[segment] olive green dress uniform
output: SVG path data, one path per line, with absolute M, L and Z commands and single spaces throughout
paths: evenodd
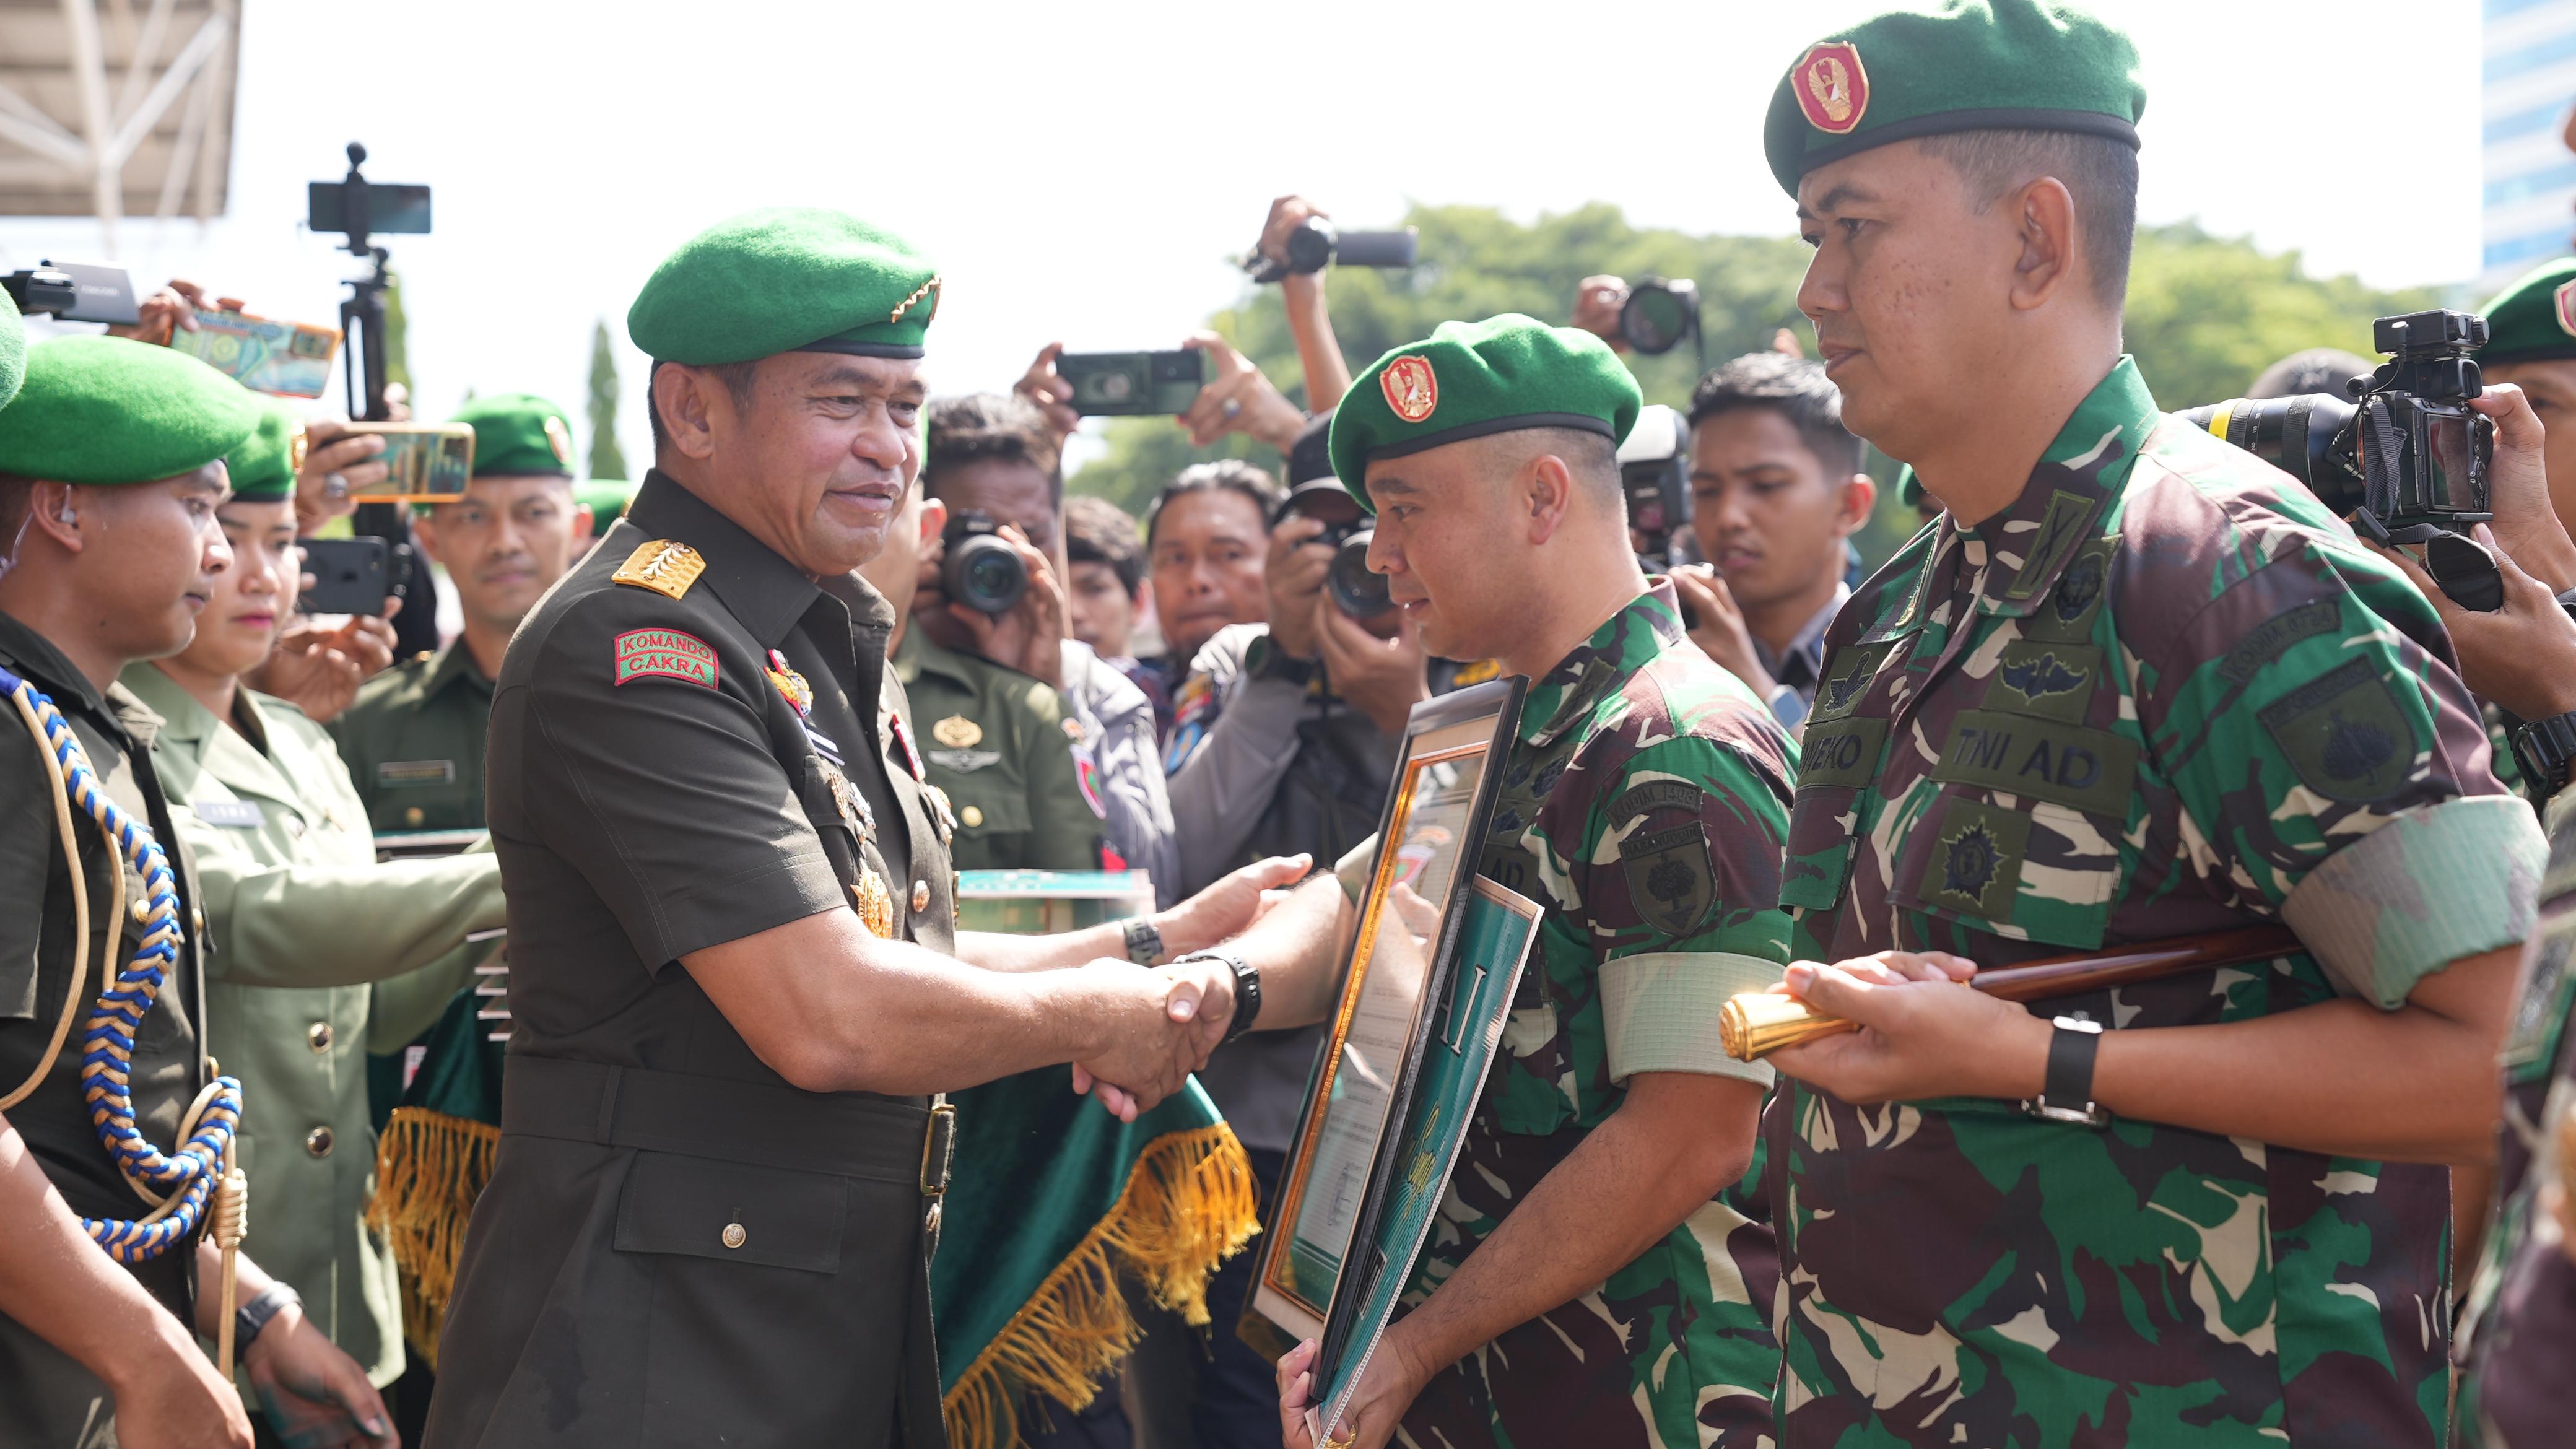
M 361 1221 L 373 1187 L 375 1156 L 365 1066 L 371 1033 L 406 1041 L 433 1023 L 482 951 L 464 944 L 468 933 L 500 927 L 505 912 L 497 864 L 488 853 L 378 864 L 356 793 L 325 732 L 291 703 L 243 689 L 229 728 L 153 664 L 129 666 L 120 681 L 165 720 L 152 750 L 203 887 L 210 942 L 211 1048 L 226 1072 L 242 1081 L 247 1105 L 236 1159 L 252 1182 L 247 1253 L 302 1294 L 308 1316 L 382 1386 L 404 1367 L 394 1266 L 383 1239 Z
M 941 647 L 909 627 L 893 654 L 892 668 L 924 727 L 921 742 L 930 783 L 946 793 L 958 823 L 953 856 L 957 870 L 1030 869 L 1072 871 L 1099 869 L 1102 817 L 1083 800 L 1062 700 L 1054 689 L 1031 676 Z
M 79 1079 L 82 1051 L 71 1037 L 38 1078 L 76 980 L 84 1004 L 104 989 L 98 966 L 113 932 L 116 969 L 123 970 L 142 938 L 135 908 L 146 898 L 140 872 L 123 870 L 123 899 L 104 898 L 114 871 L 101 831 L 76 812 L 73 837 L 92 900 L 89 938 L 75 940 L 71 879 L 57 835 L 57 791 L 13 704 L 0 707 L 0 966 L 0 1097 L 17 1099 L 1 1111 L 72 1212 L 89 1218 L 134 1219 L 149 1208 L 127 1184 L 94 1129 Z M 94 485 L 174 477 L 218 459 L 248 436 L 257 418 L 247 393 L 196 360 L 122 339 L 76 336 L 47 343 L 25 354 L 25 386 L 0 429 L 0 470 Z M 162 721 L 121 685 L 95 688 L 51 643 L 14 617 L 0 612 L 0 664 L 49 696 L 77 737 L 105 794 L 164 844 L 184 935 L 161 989 L 134 1036 L 129 1081 L 136 1126 L 156 1148 L 176 1150 L 183 1114 L 213 1073 L 205 1049 L 205 980 L 199 885 L 149 752 Z M 33 1332 L 0 1315 L 0 1446 L 114 1445 L 113 1403 L 100 1380 Z M 148 1294 L 184 1323 L 194 1321 L 194 1244 L 183 1242 L 128 1268 Z M 0 404 L 16 391 L 20 374 L 14 309 L 0 309 Z
M 378 832 L 479 829 L 484 825 L 485 744 L 493 691 L 461 636 L 435 652 L 423 653 L 363 684 L 353 704 L 330 726 L 337 748 L 362 799 L 370 828 Z
M 494 697 L 489 821 L 509 892 L 513 1022 L 494 1175 L 475 1208 L 440 1344 L 440 1385 L 424 1437 L 431 1449 L 479 1445 L 945 1445 L 928 1300 L 929 1218 L 946 1177 L 946 1116 L 921 1097 L 801 1092 L 764 1064 L 678 962 L 685 955 L 824 912 L 855 909 L 869 931 L 946 951 L 954 945 L 948 827 L 923 779 L 913 720 L 885 662 L 892 610 L 855 576 L 820 585 L 668 476 L 653 472 L 605 541 L 541 603 L 515 636 Z M 937 280 L 900 242 L 837 213 L 780 209 L 722 223 L 664 262 L 628 316 L 635 342 L 655 359 L 713 366 L 803 349 L 917 358 Z

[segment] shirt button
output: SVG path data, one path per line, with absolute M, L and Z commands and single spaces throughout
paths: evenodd
M 202 908 L 191 906 L 192 931 L 202 937 L 206 929 L 206 923 Z
M 916 913 L 924 911 L 928 908 L 930 897 L 930 888 L 926 880 L 917 880 L 912 888 L 911 899 L 911 909 Z
M 738 1249 L 744 1245 L 747 1240 L 747 1231 L 740 1222 L 726 1224 L 721 1234 L 721 1242 L 727 1249 Z
M 420 827 L 425 819 L 424 809 L 416 806 L 406 809 L 404 816 L 404 821 L 407 826 L 415 828 Z
M 315 1022 L 308 1028 L 307 1037 L 309 1048 L 316 1053 L 326 1052 L 333 1042 L 334 1034 L 331 1024 L 327 1022 Z
M 305 1137 L 304 1144 L 309 1155 L 318 1158 L 327 1157 L 332 1151 L 335 1139 L 332 1130 L 326 1126 L 319 1126 L 312 1129 Z
M 961 810 L 959 817 L 964 825 L 971 828 L 979 827 L 983 824 L 984 816 L 979 806 L 969 804 Z

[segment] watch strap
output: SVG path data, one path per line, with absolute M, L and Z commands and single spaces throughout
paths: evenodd
M 1260 973 L 1238 954 L 1221 949 L 1209 949 L 1190 953 L 1177 959 L 1175 963 L 1197 960 L 1212 960 L 1224 963 L 1232 972 L 1234 979 L 1233 1011 L 1223 1041 L 1231 1042 L 1248 1033 L 1258 1018 L 1261 1005 Z
M 1315 679 L 1319 666 L 1316 660 L 1291 657 L 1278 647 L 1273 639 L 1265 632 L 1252 639 L 1246 649 L 1246 674 L 1251 678 L 1281 680 L 1303 688 Z
M 302 1299 L 298 1291 L 283 1280 L 273 1280 L 268 1286 L 237 1307 L 235 1317 L 235 1341 L 238 1352 L 245 1353 L 276 1315 L 290 1305 L 301 1305 Z
M 1132 963 L 1142 966 L 1151 966 L 1165 954 L 1166 946 L 1158 928 L 1147 918 L 1137 917 L 1122 923 L 1126 956 Z
M 2110 1115 L 2095 1104 L 2092 1093 L 2096 1057 L 2103 1027 L 2085 1017 L 2061 1017 L 2054 1019 L 2041 1096 L 2024 1105 L 2029 1114 L 2048 1120 L 2082 1125 L 2098 1129 L 2108 1124 Z
M 2517 762 L 2537 793 L 2545 798 L 2566 785 L 2571 764 L 2576 764 L 2576 714 L 2560 714 L 2514 725 L 2508 735 Z

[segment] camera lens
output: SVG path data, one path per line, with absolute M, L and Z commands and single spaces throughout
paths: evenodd
M 1135 392 L 1135 379 L 1123 370 L 1093 375 L 1089 380 L 1087 391 L 1092 401 L 1112 403 L 1122 403 L 1131 399 Z
M 1672 349 L 1688 336 L 1692 320 L 1692 308 L 1674 285 L 1650 277 L 1637 283 L 1621 310 L 1620 331 L 1633 348 L 1646 355 L 1659 355 Z
M 984 613 L 996 616 L 1008 612 L 1026 592 L 1029 577 L 1019 556 L 1007 541 L 989 534 L 976 534 L 952 541 L 942 570 L 947 597 Z
M 1387 578 L 1368 569 L 1367 554 L 1373 539 L 1373 528 L 1353 532 L 1339 544 L 1327 576 L 1327 590 L 1336 606 L 1349 617 L 1364 620 L 1380 616 L 1393 607 Z

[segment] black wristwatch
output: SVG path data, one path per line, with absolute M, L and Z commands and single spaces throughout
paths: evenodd
M 235 1317 L 235 1341 L 237 1353 L 245 1354 L 274 1317 L 289 1305 L 302 1305 L 300 1294 L 283 1280 L 272 1280 L 269 1286 L 239 1305 Z
M 2024 1110 L 2037 1118 L 2101 1129 L 2110 1123 L 2110 1114 L 2093 1102 L 2092 1087 L 2096 1056 L 2103 1026 L 2082 1015 L 2055 1017 L 2041 1095 L 2024 1103 Z
M 1227 965 L 1234 975 L 1233 1013 L 1223 1040 L 1230 1043 L 1251 1031 L 1261 1008 L 1261 989 L 1259 972 L 1237 954 L 1221 949 L 1209 949 L 1190 953 L 1177 959 L 1173 964 L 1194 960 L 1215 960 Z
M 2566 785 L 2571 764 L 2576 764 L 2576 714 L 2561 714 L 2514 725 L 2508 734 L 2515 759 L 2537 794 L 2544 800 Z
M 1312 683 L 1319 667 L 1316 660 L 1290 657 L 1265 632 L 1251 640 L 1246 649 L 1244 672 L 1249 678 L 1282 680 L 1303 688 Z
M 1123 930 L 1127 959 L 1140 966 L 1150 966 L 1165 953 L 1165 943 L 1158 929 L 1150 920 L 1139 917 L 1124 922 Z

